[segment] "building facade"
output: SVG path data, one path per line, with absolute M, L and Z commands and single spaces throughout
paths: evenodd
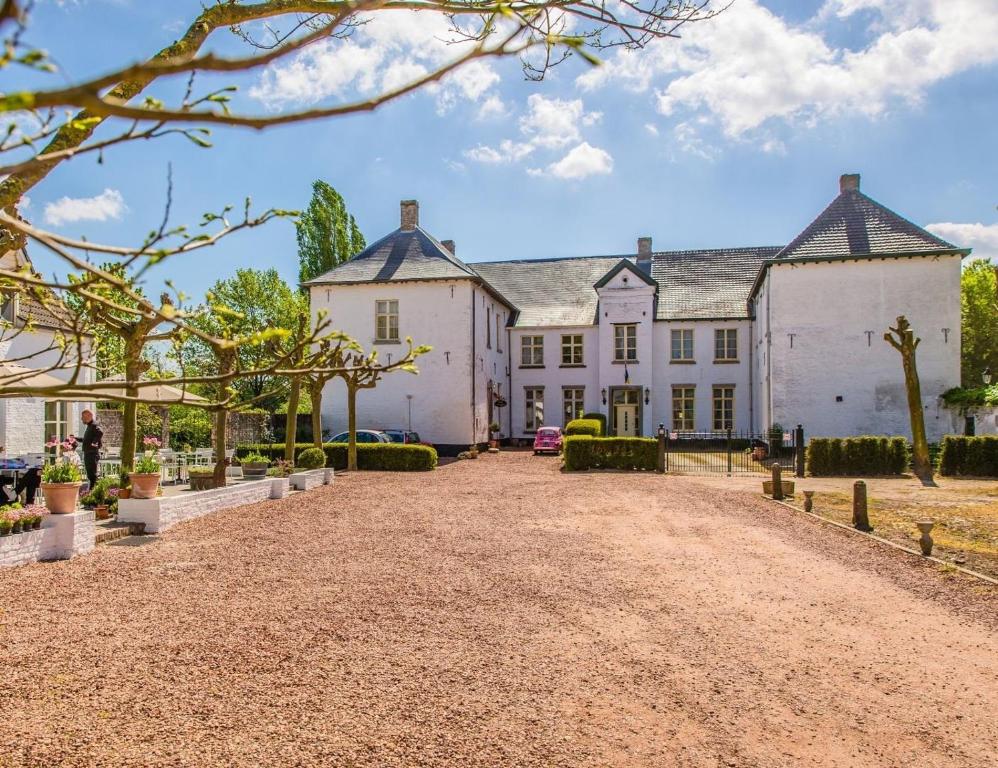
M 440 242 L 419 227 L 416 201 L 403 201 L 400 228 L 308 285 L 314 312 L 326 311 L 334 326 L 384 355 L 399 354 L 407 337 L 434 350 L 419 360 L 419 376 L 394 373 L 358 396 L 358 426 L 370 428 L 409 428 L 445 449 L 486 441 L 490 422 L 498 422 L 503 437 L 529 438 L 539 426 L 561 426 L 582 413 L 605 413 L 611 435 L 653 435 L 659 423 L 679 432 L 761 431 L 803 423 L 810 435 L 908 434 L 908 411 L 900 360 L 882 336 L 898 315 L 906 315 L 921 338 L 918 354 L 927 429 L 933 440 L 953 428 L 938 396 L 960 382 L 960 268 L 967 251 L 937 238 L 861 193 L 857 175 L 845 175 L 834 201 L 787 246 L 655 252 L 650 238 L 639 238 L 636 253 L 613 256 L 464 263 L 449 241 Z M 345 395 L 340 382 L 332 382 L 324 400 L 323 427 L 334 433 L 346 427 Z

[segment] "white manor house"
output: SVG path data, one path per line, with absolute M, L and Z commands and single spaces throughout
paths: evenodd
M 862 193 L 858 174 L 841 176 L 839 196 L 786 246 L 655 251 L 650 237 L 638 238 L 637 254 L 467 263 L 457 257 L 452 241 L 439 241 L 419 226 L 417 201 L 401 202 L 401 226 L 353 258 L 308 283 L 313 311 L 326 309 L 334 325 L 386 360 L 403 352 L 406 336 L 434 350 L 418 360 L 419 374 L 389 373 L 375 388 L 357 393 L 358 428 L 409 428 L 441 447 L 462 447 L 487 440 L 489 423 L 497 421 L 502 437 L 527 438 L 541 425 L 561 426 L 581 413 L 605 413 L 610 435 L 652 436 L 660 423 L 671 430 L 763 432 L 778 423 L 788 430 L 800 422 L 809 435 L 909 434 L 907 402 L 899 355 L 882 338 L 899 314 L 906 314 L 921 341 L 918 358 L 927 429 L 933 441 L 954 428 L 939 395 L 960 383 L 960 276 L 962 259 L 969 253 L 927 232 Z M 342 381 L 332 381 L 324 397 L 323 426 L 334 433 L 346 428 L 346 399 Z

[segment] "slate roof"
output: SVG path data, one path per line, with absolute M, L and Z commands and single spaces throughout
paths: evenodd
M 383 282 L 428 279 L 447 279 L 475 277 L 475 273 L 420 227 L 410 230 L 398 229 L 369 246 L 365 250 L 326 273 L 306 283 L 306 285 L 343 284 L 366 282 Z
M 593 286 L 605 274 L 620 262 L 623 256 L 606 257 L 579 257 L 475 263 L 470 266 L 490 284 L 519 308 L 514 325 L 521 327 L 571 325 L 593 325 L 597 319 L 598 296 Z
M 809 226 L 778 254 L 778 259 L 843 258 L 858 256 L 908 254 L 926 252 L 959 251 L 954 245 L 930 233 L 865 195 L 857 189 L 844 189 Z
M 17 299 L 17 319 L 24 323 L 55 330 L 72 331 L 73 325 L 73 318 L 67 306 L 49 293 L 52 300 L 44 302 L 29 294 L 21 293 Z M 0 268 L 11 270 L 15 270 L 25 265 L 31 265 L 31 260 L 23 249 L 0 254 Z
M 756 278 L 765 260 L 773 258 L 780 250 L 780 246 L 661 252 L 652 253 L 651 274 L 660 287 L 656 318 L 660 320 L 683 319 L 748 318 L 748 299 Z

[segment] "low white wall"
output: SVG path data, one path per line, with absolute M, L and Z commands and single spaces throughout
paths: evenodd
M 124 523 L 145 523 L 145 533 L 160 533 L 184 521 L 204 516 L 227 508 L 246 505 L 272 498 L 274 478 L 238 483 L 221 488 L 195 492 L 184 492 L 175 496 L 150 499 L 119 499 L 118 521 Z M 314 470 L 318 485 L 322 483 L 323 470 Z M 287 493 L 288 480 L 284 478 L 284 492 Z
M 23 565 L 43 560 L 69 559 L 92 551 L 95 545 L 95 521 L 93 512 L 86 510 L 67 515 L 47 515 L 43 518 L 42 527 L 38 530 L 0 537 L 0 567 Z

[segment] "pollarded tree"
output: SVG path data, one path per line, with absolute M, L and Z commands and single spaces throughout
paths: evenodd
M 308 206 L 296 222 L 296 230 L 300 266 L 299 281 L 304 283 L 326 272 L 366 248 L 366 242 L 353 216 L 348 212 L 342 196 L 329 184 L 317 179 L 313 184 L 313 194 Z
M 913 472 L 924 485 L 934 485 L 932 464 L 930 459 L 916 359 L 916 350 L 921 338 L 916 338 L 908 320 L 903 315 L 896 318 L 896 327 L 891 327 L 884 335 L 884 339 L 901 354 L 912 435 L 913 457 L 912 455 Z

